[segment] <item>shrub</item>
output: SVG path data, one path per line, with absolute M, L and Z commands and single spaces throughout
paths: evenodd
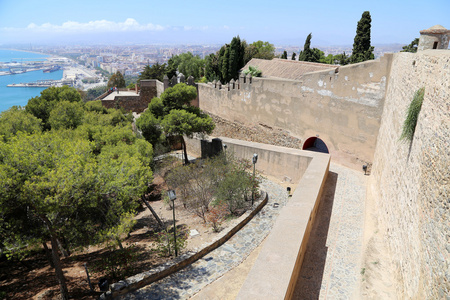
M 406 118 L 403 124 L 402 131 L 400 138 L 400 140 L 405 140 L 412 141 L 417 123 L 423 100 L 425 88 L 423 87 L 416 91 L 407 112 Z
M 156 250 L 160 256 L 170 256 L 175 254 L 174 248 L 175 244 L 174 241 L 174 236 L 173 231 L 169 230 L 170 229 L 166 229 L 158 233 L 157 237 L 157 241 Z M 182 229 L 177 228 L 176 236 L 177 234 L 176 242 L 178 253 L 179 253 L 187 246 L 188 230 Z
M 225 219 L 228 214 L 228 209 L 226 204 L 224 203 L 219 203 L 219 204 L 213 207 L 210 211 L 206 218 L 207 223 L 212 227 L 214 232 L 219 232 L 221 228 L 220 226 Z
M 136 268 L 136 264 L 138 261 L 139 249 L 134 245 L 129 246 L 123 249 L 114 250 L 107 253 L 100 259 L 92 263 L 89 268 L 92 273 L 101 273 L 106 276 L 113 279 L 122 279 L 127 276 L 133 275 Z

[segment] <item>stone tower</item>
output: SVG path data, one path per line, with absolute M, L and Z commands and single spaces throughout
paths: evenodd
M 447 29 L 440 25 L 436 25 L 428 29 L 420 31 L 420 37 L 419 41 L 418 50 L 419 51 L 430 49 L 448 49 L 450 37 L 450 30 Z

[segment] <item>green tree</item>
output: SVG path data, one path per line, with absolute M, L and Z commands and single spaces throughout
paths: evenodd
M 169 114 L 165 116 L 161 123 L 162 127 L 164 131 L 167 135 L 172 136 L 178 137 L 183 145 L 184 154 L 185 158 L 185 163 L 188 164 L 189 162 L 187 154 L 186 144 L 184 140 L 184 135 L 191 137 L 195 133 L 205 133 L 210 134 L 215 126 L 211 118 L 207 115 L 202 113 L 198 110 L 190 109 L 196 112 L 191 112 L 184 109 L 172 109 Z
M 162 94 L 160 98 L 153 98 L 149 105 L 149 109 L 145 111 L 137 121 L 136 125 L 142 132 L 144 137 L 150 142 L 157 142 L 160 138 L 160 133 L 161 129 L 167 136 L 176 136 L 183 143 L 184 147 L 186 163 L 188 163 L 186 146 L 183 135 L 191 136 L 194 133 L 211 133 L 214 128 L 214 124 L 209 116 L 205 114 L 198 108 L 190 106 L 190 103 L 197 95 L 195 87 L 189 86 L 183 83 L 179 83 L 173 87 L 166 89 Z
M 51 87 L 44 90 L 39 97 L 35 97 L 30 99 L 24 109 L 29 113 L 42 120 L 43 129 L 47 130 L 50 129 L 50 125 L 48 122 L 50 115 L 51 110 L 59 103 L 64 101 L 73 102 L 81 102 L 82 100 L 80 95 L 76 89 L 66 86 L 61 87 Z
M 171 79 L 175 76 L 177 76 L 178 64 L 179 66 L 180 60 L 178 56 L 173 56 L 169 59 L 168 64 L 166 71 L 166 75 L 167 75 L 169 79 Z
M 407 52 L 416 53 L 417 51 L 418 44 L 419 42 L 419 38 L 415 38 L 410 44 L 402 47 L 403 50 L 399 52 Z
M 212 53 L 206 57 L 205 60 L 205 76 L 207 80 L 211 82 L 215 80 L 220 80 L 220 78 L 219 73 L 220 75 L 219 66 L 219 59 L 218 55 Z
M 244 59 L 245 64 L 253 58 L 265 59 L 270 60 L 274 58 L 275 56 L 275 49 L 274 45 L 269 43 L 268 41 L 264 42 L 260 40 L 254 42 L 246 47 L 245 52 L 245 61 Z
M 179 55 L 179 59 L 178 70 L 181 73 L 187 78 L 190 76 L 194 77 L 195 80 L 199 80 L 203 75 L 204 77 L 205 64 L 205 60 L 202 59 L 197 55 L 194 56 L 191 52 L 186 52 L 188 53 L 183 53 Z
M 102 86 L 93 88 L 87 90 L 85 101 L 91 101 L 95 99 L 101 95 L 106 92 L 106 86 Z
M 356 34 L 354 41 L 353 47 L 352 54 L 349 59 L 351 63 L 356 63 L 374 59 L 374 55 L 373 52 L 374 48 L 371 44 L 371 16 L 369 11 L 365 11 L 357 25 Z
M 132 215 L 138 204 L 138 200 L 146 189 L 151 176 L 151 169 L 142 163 L 138 155 L 131 155 L 132 151 L 127 151 L 129 147 L 135 147 L 122 142 L 115 147 L 107 146 L 98 156 L 93 153 L 91 142 L 77 138 L 67 138 L 56 131 L 31 135 L 19 134 L 6 143 L 0 141 L 0 231 L 2 242 L 12 252 L 19 252 L 23 250 L 22 245 L 32 246 L 50 240 L 52 245 L 52 254 L 55 271 L 60 287 L 62 298 L 69 299 L 58 251 L 58 240 L 64 239 L 73 247 L 82 246 L 103 241 L 118 239 L 119 235 L 129 229 L 132 222 Z
M 287 52 L 285 49 L 284 51 L 280 58 L 283 59 L 287 59 Z
M 156 145 L 160 143 L 165 139 L 162 135 L 163 133 L 162 127 L 161 129 L 160 121 L 154 114 L 150 113 L 142 113 L 140 117 L 136 121 L 136 125 L 141 131 L 144 138 L 153 145 Z
M 138 80 L 140 83 L 140 80 L 151 79 L 156 79 L 162 82 L 167 70 L 166 65 L 165 63 L 161 64 L 157 63 L 153 65 L 152 66 L 148 65 L 145 66 L 143 70 L 140 74 Z
M 14 106 L 9 109 L 0 113 L 0 137 L 3 136 L 3 140 L 6 141 L 17 134 L 18 132 L 33 133 L 37 133 L 42 131 L 42 121 L 34 116 L 28 113 L 20 107 Z
M 62 128 L 69 129 L 73 129 L 77 127 L 82 124 L 84 111 L 81 102 L 75 102 L 63 101 L 58 103 L 55 107 L 50 113 L 48 122 L 52 129 L 58 129 Z
M 296 59 L 296 54 L 294 51 L 292 54 L 291 60 L 295 61 Z
M 118 70 L 115 74 L 111 75 L 111 76 L 108 81 L 107 86 L 109 88 L 113 87 L 122 88 L 126 87 L 126 83 L 124 78 L 121 72 L 119 71 Z
M 299 54 L 299 61 L 318 62 L 325 59 L 324 52 L 317 48 L 313 48 L 309 47 L 311 46 L 312 33 L 310 33 L 307 37 L 305 41 L 304 48 Z

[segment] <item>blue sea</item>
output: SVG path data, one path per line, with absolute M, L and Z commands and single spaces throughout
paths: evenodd
M 63 70 L 61 70 L 49 73 L 45 73 L 41 70 L 19 74 L 0 76 L 0 112 L 7 110 L 12 106 L 25 106 L 29 99 L 40 95 L 40 92 L 46 88 L 28 87 L 7 87 L 7 84 L 32 82 L 32 81 L 48 79 L 59 80 L 63 78 Z M 0 49 L 0 62 L 10 62 L 14 61 L 18 62 L 25 61 L 43 61 L 50 56 L 42 54 L 22 51 L 4 50 Z M 0 71 L 7 71 L 9 70 L 4 70 L 0 69 Z

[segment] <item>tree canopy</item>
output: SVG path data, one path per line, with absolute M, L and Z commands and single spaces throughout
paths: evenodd
M 354 41 L 353 47 L 352 54 L 349 59 L 351 63 L 355 63 L 362 62 L 368 60 L 374 59 L 374 55 L 373 52 L 374 48 L 371 44 L 371 16 L 369 11 L 365 11 L 357 25 L 356 34 Z
M 324 52 L 317 48 L 313 48 L 309 47 L 311 46 L 312 33 L 310 33 L 307 37 L 305 41 L 304 48 L 299 54 L 298 60 L 300 61 L 317 62 L 323 62 L 325 58 L 324 53 Z
M 76 89 L 66 86 L 61 87 L 51 87 L 44 90 L 39 97 L 35 97 L 30 99 L 25 107 L 26 112 L 27 112 L 34 116 L 42 121 L 43 128 L 47 130 L 50 129 L 49 119 L 50 113 L 57 104 L 61 102 L 82 102 L 81 96 Z
M 144 67 L 144 69 L 140 74 L 138 80 L 138 81 L 142 80 L 151 79 L 156 79 L 162 82 L 167 70 L 166 65 L 165 63 L 161 64 L 157 63 L 153 65 L 152 66 L 148 65 Z
M 399 52 L 407 52 L 416 53 L 417 51 L 418 46 L 419 42 L 419 38 L 415 38 L 410 44 L 402 47 L 403 50 Z
M 211 118 L 205 114 L 198 108 L 190 106 L 190 102 L 197 96 L 196 89 L 183 83 L 179 83 L 173 87 L 167 89 L 162 93 L 160 98 L 153 98 L 148 108 L 140 117 L 136 122 L 137 127 L 142 131 L 142 135 L 150 142 L 155 143 L 159 142 L 162 138 L 161 134 L 163 133 L 167 136 L 174 136 L 180 140 L 184 147 L 185 157 L 186 164 L 188 163 L 186 146 L 183 135 L 191 136 L 195 133 L 211 133 L 214 128 L 214 124 Z
M 117 71 L 115 74 L 111 75 L 111 76 L 108 81 L 107 86 L 109 88 L 113 87 L 122 88 L 126 87 L 126 83 L 124 77 L 120 71 Z
M 24 109 L 14 107 L 0 114 L 0 229 L 1 247 L 12 255 L 19 255 L 34 246 L 51 241 L 53 260 L 63 299 L 68 299 L 67 289 L 59 258 L 58 248 L 63 247 L 67 250 L 107 241 L 120 241 L 121 234 L 128 232 L 133 224 L 132 218 L 141 196 L 147 188 L 152 176 L 150 165 L 153 155 L 152 145 L 143 139 L 138 139 L 132 129 L 131 122 L 133 117 L 118 110 L 104 108 L 100 101 L 93 101 L 83 104 L 77 90 L 67 87 L 45 89 L 39 97 L 32 98 Z
M 259 40 L 255 42 L 254 42 L 246 47 L 245 52 L 245 64 L 253 58 L 265 59 L 270 60 L 274 58 L 275 56 L 275 46 L 267 41 L 265 42 Z

